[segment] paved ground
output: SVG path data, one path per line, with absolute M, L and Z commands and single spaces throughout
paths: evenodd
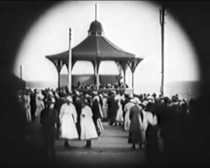
M 106 123 L 104 123 L 104 131 L 101 137 L 97 140 L 93 140 L 92 144 L 92 148 L 90 149 L 85 148 L 85 142 L 77 140 L 69 141 L 72 147 L 69 149 L 64 148 L 63 141 L 61 140 L 56 141 L 56 158 L 59 163 L 69 164 L 78 166 L 89 165 L 92 167 L 94 167 L 114 165 L 118 166 L 122 165 L 124 166 L 141 165 L 145 162 L 144 152 L 140 150 L 134 151 L 131 148 L 131 144 L 127 144 L 128 138 L 128 132 L 123 131 L 121 127 L 116 127 L 110 126 Z

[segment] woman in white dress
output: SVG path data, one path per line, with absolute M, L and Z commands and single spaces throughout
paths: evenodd
M 45 107 L 43 99 L 44 99 L 44 97 L 42 93 L 40 92 L 42 91 L 39 91 L 36 96 L 35 99 L 36 105 L 35 116 L 35 120 L 37 124 L 40 124 L 40 116 L 42 111 Z
M 31 114 L 30 98 L 30 96 L 28 92 L 25 92 L 27 93 L 23 95 L 24 107 L 25 112 L 26 116 L 27 122 L 31 122 L 32 119 Z
M 77 118 L 77 114 L 76 109 L 72 102 L 73 102 L 72 98 L 69 96 L 65 99 L 67 99 L 67 102 L 62 105 L 60 111 L 59 120 L 60 118 L 61 128 L 60 126 L 61 132 L 61 138 L 65 139 L 64 147 L 69 147 L 69 145 L 68 140 L 75 139 L 79 138 L 78 137 L 78 132 L 76 128 Z
M 98 137 L 95 125 L 92 117 L 93 115 L 92 111 L 89 105 L 88 106 L 88 101 L 85 99 L 82 103 L 82 108 L 80 118 L 81 134 L 80 139 L 82 140 L 86 140 L 86 147 L 91 147 L 91 139 L 97 138 Z
M 115 120 L 115 125 L 122 125 L 124 120 L 123 117 L 123 109 L 121 101 L 123 100 L 123 97 L 122 96 L 118 94 L 119 95 L 116 95 L 115 99 L 117 102 L 118 108 Z
M 107 97 L 108 97 L 104 92 L 102 98 L 103 103 L 102 107 L 103 117 L 104 120 L 107 120 L 107 110 L 108 110 Z

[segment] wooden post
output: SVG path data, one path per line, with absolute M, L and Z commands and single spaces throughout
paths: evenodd
M 160 8 L 160 17 L 161 33 L 161 82 L 160 93 L 163 97 L 164 93 L 164 32 L 165 16 L 165 9 L 163 5 L 161 10 Z
M 68 59 L 69 57 L 68 62 L 68 87 L 70 93 L 72 90 L 72 57 L 71 42 L 71 28 L 69 28 L 69 55 Z

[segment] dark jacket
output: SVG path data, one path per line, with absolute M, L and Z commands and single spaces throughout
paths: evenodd
M 41 112 L 41 124 L 45 127 L 51 129 L 49 128 L 54 128 L 56 121 L 57 121 L 56 116 L 56 111 L 53 109 L 49 108 L 49 106 L 45 106 L 47 107 Z

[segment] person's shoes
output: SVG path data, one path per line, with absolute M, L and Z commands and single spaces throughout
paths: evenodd
M 86 147 L 87 148 L 91 148 L 91 144 L 86 144 L 85 148 Z
M 65 142 L 64 145 L 65 148 L 70 148 L 70 146 L 68 142 Z
M 136 146 L 134 145 L 132 145 L 131 149 L 135 151 L 136 150 Z
M 91 145 L 86 145 L 85 148 L 91 148 Z

